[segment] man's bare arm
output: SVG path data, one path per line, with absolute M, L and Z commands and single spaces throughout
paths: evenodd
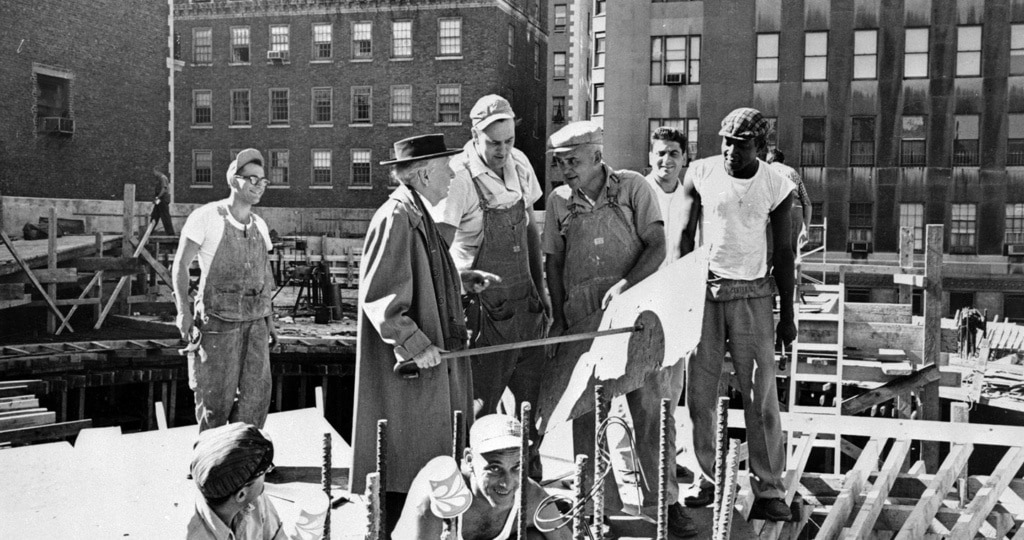
M 194 323 L 191 302 L 188 294 L 189 288 L 189 268 L 199 252 L 201 246 L 183 235 L 179 242 L 179 246 L 172 267 L 172 278 L 174 290 L 175 306 L 177 310 L 176 324 L 183 338 L 188 339 L 190 331 Z

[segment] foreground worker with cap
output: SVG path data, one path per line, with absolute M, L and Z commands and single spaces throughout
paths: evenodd
M 715 415 L 719 381 L 726 351 L 730 353 L 743 401 L 751 472 L 751 487 L 756 499 L 752 510 L 770 520 L 783 521 L 791 519 L 791 510 L 784 500 L 785 490 L 782 480 L 786 457 L 779 413 L 774 348 L 776 340 L 787 345 L 797 336 L 793 318 L 794 253 L 791 247 L 791 210 L 794 185 L 757 156 L 766 143 L 769 125 L 758 110 L 739 107 L 726 116 L 721 125 L 721 155 L 693 161 L 682 183 L 692 206 L 682 249 L 684 254 L 694 249 L 696 227 L 702 214 L 703 239 L 709 250 L 709 272 L 701 338 L 694 357 L 688 362 L 686 399 L 693 431 L 694 450 L 700 469 L 695 494 L 686 504 L 709 504 L 713 491 L 712 476 L 715 459 Z M 773 332 L 773 311 L 776 293 L 780 298 L 780 321 Z M 766 227 L 774 244 L 769 275 Z
M 665 242 L 663 222 L 654 193 L 640 174 L 627 170 L 613 171 L 603 160 L 603 131 L 595 122 L 583 121 L 567 125 L 549 138 L 553 159 L 566 183 L 549 194 L 543 244 L 547 256 L 546 270 L 553 311 L 552 335 L 597 330 L 583 326 L 596 319 L 592 315 L 601 311 L 618 295 L 656 271 L 665 259 Z M 626 400 L 633 417 L 640 463 L 649 478 L 656 478 L 660 465 L 658 417 L 661 408 L 656 397 L 662 391 L 646 385 L 627 394 Z M 593 460 L 595 427 L 594 412 L 573 420 L 574 453 L 585 453 Z M 698 531 L 679 503 L 669 506 L 669 532 L 678 537 L 694 536 Z M 657 491 L 652 480 L 643 489 L 642 512 L 651 518 L 657 514 Z M 609 475 L 605 478 L 607 506 L 614 511 L 623 508 L 614 477 Z M 651 402 L 655 403 L 655 410 L 644 409 Z M 655 399 L 650 399 L 646 393 L 655 393 Z
M 183 229 L 172 268 L 177 315 L 176 323 L 182 337 L 192 343 L 188 359 L 190 385 L 195 395 L 195 415 L 201 431 L 237 420 L 263 427 L 269 408 L 272 387 L 269 360 L 269 345 L 276 340 L 271 301 L 275 283 L 268 256 L 272 244 L 267 224 L 251 210 L 261 199 L 268 182 L 265 173 L 263 156 L 258 150 L 250 148 L 241 151 L 228 167 L 227 180 L 230 190 L 229 198 L 203 205 L 189 215 Z M 201 274 L 193 312 L 189 295 L 189 267 L 198 255 Z
M 376 469 L 376 428 L 378 420 L 387 419 L 387 477 L 383 492 L 389 532 L 400 513 L 405 496 L 417 472 L 434 456 L 451 454 L 453 412 L 459 410 L 472 417 L 472 369 L 466 360 L 442 361 L 441 352 L 465 349 L 467 336 L 460 295 L 460 275 L 428 210 L 446 196 L 453 174 L 448 165 L 449 157 L 461 151 L 448 149 L 441 133 L 408 138 L 394 143 L 395 159 L 380 163 L 393 166 L 392 176 L 401 183 L 371 218 L 363 249 L 358 304 L 358 327 L 351 491 L 364 492 L 366 474 Z M 480 272 L 467 272 L 466 278 L 477 280 L 466 288 L 487 286 L 488 276 Z M 396 363 L 411 361 L 412 374 L 406 375 L 396 372 Z
M 394 540 L 435 539 L 440 537 L 447 520 L 454 525 L 452 540 L 471 539 L 506 540 L 515 536 L 520 506 L 520 489 L 519 479 L 522 426 L 513 416 L 492 414 L 478 418 L 470 431 L 470 446 L 464 450 L 462 470 L 451 456 L 439 456 L 430 461 L 414 480 L 400 520 L 392 536 Z M 527 535 L 528 539 L 567 540 L 571 537 L 568 526 L 548 531 L 554 524 L 539 527 L 534 518 L 541 502 L 548 497 L 548 493 L 531 478 L 525 488 L 526 499 Z M 549 522 L 557 520 L 559 515 L 554 505 L 545 505 L 538 518 Z
M 190 474 L 200 494 L 196 497 L 195 512 L 188 525 L 187 540 L 257 539 L 276 540 L 286 538 L 281 521 L 274 507 L 264 493 L 264 477 L 273 466 L 274 449 L 272 444 L 253 424 L 233 423 L 201 432 L 194 448 Z
M 546 331 L 545 312 L 550 312 L 544 283 L 540 239 L 532 206 L 543 194 L 532 166 L 524 153 L 515 148 L 515 116 L 509 101 L 494 94 L 481 97 L 471 110 L 472 138 L 450 162 L 455 175 L 447 198 L 438 206 L 438 228 L 449 243 L 452 257 L 459 270 L 478 269 L 500 275 L 501 279 L 482 292 L 467 291 L 464 301 L 472 348 L 541 339 Z M 537 403 L 545 358 L 543 347 L 536 347 L 473 357 L 474 397 L 483 403 L 478 414 L 495 413 L 506 386 L 514 394 L 517 410 L 523 401 Z M 535 426 L 530 426 L 530 435 L 535 444 L 530 469 L 530 477 L 540 480 L 539 438 Z

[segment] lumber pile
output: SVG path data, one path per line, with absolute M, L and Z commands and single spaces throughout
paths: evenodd
M 91 420 L 81 420 L 70 422 L 57 422 L 56 413 L 40 406 L 40 402 L 35 393 L 44 383 L 39 380 L 17 380 L 13 381 L 0 381 L 0 447 L 20 445 L 62 439 L 75 435 L 82 429 L 91 427 Z

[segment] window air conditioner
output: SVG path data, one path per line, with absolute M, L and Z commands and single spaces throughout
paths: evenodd
M 870 249 L 870 243 L 863 241 L 856 241 L 850 243 L 850 251 L 853 253 L 868 253 Z
M 1010 256 L 1024 256 L 1024 244 L 1008 244 L 1007 247 L 1007 254 Z
M 675 73 L 673 74 L 666 74 L 664 78 L 665 84 L 684 84 L 684 74 L 680 73 Z
M 267 51 L 267 60 L 283 60 L 287 59 L 288 55 L 288 51 Z
M 65 135 L 72 135 L 74 132 L 74 120 L 70 118 L 58 117 L 43 117 L 39 118 L 38 131 L 45 133 Z

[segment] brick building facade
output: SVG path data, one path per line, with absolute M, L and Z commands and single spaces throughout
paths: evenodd
M 59 0 L 5 0 L 0 11 L 0 43 L 4 52 L 0 64 L 0 194 L 14 196 L 108 199 L 121 199 L 124 183 L 140 183 L 140 198 L 148 197 L 153 178 L 150 169 L 157 166 L 166 170 L 168 162 L 169 45 L 169 4 L 165 2 L 128 3 L 118 0 L 71 2 Z
M 450 146 L 463 145 L 470 137 L 469 110 L 479 96 L 500 93 L 510 100 L 519 118 L 516 146 L 526 153 L 542 176 L 544 162 L 547 37 L 545 3 L 540 0 L 484 0 L 383 2 L 270 0 L 261 2 L 175 0 L 174 13 L 185 67 L 176 79 L 176 201 L 205 202 L 228 195 L 223 174 L 236 151 L 248 147 L 260 148 L 269 162 L 267 172 L 272 182 L 262 204 L 289 207 L 376 208 L 390 193 L 389 170 L 377 163 L 390 157 L 393 141 L 422 133 L 443 132 Z

